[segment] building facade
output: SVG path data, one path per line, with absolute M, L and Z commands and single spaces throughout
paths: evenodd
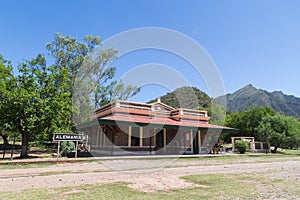
M 86 135 L 89 151 L 95 156 L 107 155 L 158 154 L 194 154 L 207 153 L 209 149 L 213 148 L 222 132 L 236 132 L 236 129 L 209 124 L 209 117 L 207 111 L 194 110 L 190 109 L 180 108 L 175 109 L 159 101 L 150 104 L 122 101 L 115 101 L 96 110 L 93 116 L 93 120 L 86 124 L 79 126 L 78 131 Z

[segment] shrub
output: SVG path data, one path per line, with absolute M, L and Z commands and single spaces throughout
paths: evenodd
M 244 154 L 246 151 L 247 149 L 248 151 L 248 143 L 245 141 L 238 140 L 236 141 L 235 142 L 235 147 L 238 151 L 240 154 Z
M 62 156 L 66 156 L 68 153 L 69 152 L 73 150 L 74 148 L 74 142 L 70 141 L 62 141 L 60 144 L 60 151 Z

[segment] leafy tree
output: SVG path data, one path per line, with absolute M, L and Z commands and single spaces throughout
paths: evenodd
M 125 85 L 122 80 L 118 80 L 120 81 L 114 81 L 110 83 L 110 84 L 106 86 L 102 86 L 102 87 L 98 84 L 96 89 L 95 98 L 95 107 L 97 108 L 106 104 L 113 100 L 119 99 L 120 100 L 126 100 L 135 95 L 140 91 L 140 88 L 130 85 Z
M 208 111 L 208 115 L 211 117 L 210 122 L 211 124 L 220 125 L 224 125 L 226 117 L 226 112 L 224 108 L 213 100 L 211 102 L 211 106 L 208 108 L 200 108 L 200 110 L 206 110 Z
M 300 125 L 299 121 L 295 118 L 294 117 L 286 116 L 278 114 L 278 115 L 264 117 L 257 128 L 257 130 L 263 137 L 265 139 L 271 143 L 271 145 L 274 145 L 274 152 L 276 153 L 278 148 L 280 147 L 287 148 L 293 148 L 298 146 L 300 142 Z
M 35 59 L 25 61 L 18 66 L 19 74 L 16 78 L 12 76 L 11 80 L 15 80 L 16 83 L 14 87 L 7 91 L 11 98 L 3 97 L 3 99 L 10 99 L 13 103 L 13 107 L 5 107 L 14 115 L 8 120 L 18 119 L 19 123 L 18 130 L 22 137 L 22 144 L 21 157 L 26 157 L 30 139 L 51 139 L 53 132 L 72 132 L 75 124 L 74 116 L 84 116 L 84 120 L 90 118 L 95 106 L 100 106 L 105 102 L 113 100 L 116 98 L 128 98 L 135 94 L 139 91 L 139 88 L 132 86 L 126 86 L 121 82 L 114 82 L 110 84 L 110 80 L 114 77 L 117 68 L 109 66 L 117 58 L 117 51 L 113 49 L 96 49 L 97 46 L 101 46 L 101 42 L 98 36 L 86 36 L 83 42 L 80 42 L 76 39 L 68 36 L 64 36 L 58 33 L 52 42 L 46 45 L 51 57 L 52 64 L 47 64 L 45 55 L 38 55 Z M 118 91 L 117 95 L 113 95 L 114 91 Z M 79 107 L 82 103 L 86 107 Z M 75 91 L 74 87 L 79 87 Z
M 211 103 L 211 98 L 205 93 L 199 90 L 198 88 L 194 87 L 181 87 L 161 97 L 161 101 L 166 104 L 175 108 L 179 108 L 179 107 L 192 109 L 203 108 L 207 109 L 210 107 Z M 157 100 L 153 100 L 148 103 L 151 103 Z
M 175 108 L 180 108 L 178 107 L 193 109 L 203 110 L 208 111 L 208 114 L 211 118 L 211 122 L 212 124 L 223 125 L 225 120 L 226 112 L 224 108 L 222 106 L 212 99 L 205 93 L 199 90 L 198 88 L 194 87 L 181 87 L 161 97 L 161 101 L 166 104 Z M 148 103 L 152 103 L 156 101 L 157 100 L 152 100 Z
M 15 127 L 15 122 L 14 124 L 15 119 L 14 100 L 14 99 L 17 94 L 16 88 L 17 84 L 16 80 L 13 75 L 12 66 L 10 62 L 6 60 L 0 55 L 0 135 L 3 139 L 4 143 L 8 144 L 8 140 L 9 134 Z
M 248 109 L 242 112 L 234 113 L 230 113 L 226 116 L 226 120 L 225 125 L 227 126 L 236 128 L 240 130 L 240 132 L 233 135 L 234 134 L 229 134 L 221 136 L 226 140 L 224 141 L 230 142 L 230 137 L 237 136 L 242 136 L 255 137 L 255 140 L 259 141 L 263 141 L 264 139 L 261 135 L 257 130 L 257 128 L 259 125 L 262 119 L 267 116 L 272 116 L 276 114 L 276 112 L 272 109 L 268 107 L 263 108 L 261 107 L 257 107 L 250 106 Z

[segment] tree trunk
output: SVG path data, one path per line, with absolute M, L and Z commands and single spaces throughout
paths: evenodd
M 29 137 L 29 133 L 22 133 L 22 143 L 20 156 L 21 158 L 28 157 L 28 153 Z
M 8 144 L 8 136 L 5 134 L 1 133 L 0 136 L 2 137 L 3 141 L 4 144 Z
M 277 148 L 278 150 L 279 146 L 274 146 L 274 150 L 273 153 L 277 153 Z

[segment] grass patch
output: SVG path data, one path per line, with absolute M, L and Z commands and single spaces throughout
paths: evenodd
M 288 154 L 290 155 L 279 154 L 261 155 L 249 154 L 248 156 L 247 154 L 241 155 L 231 155 L 219 156 L 205 157 L 187 158 L 180 158 L 176 159 L 177 162 L 188 161 L 229 161 L 227 162 L 234 161 L 232 162 L 238 161 L 249 160 L 249 158 L 255 158 L 258 160 L 266 160 L 279 158 L 277 159 L 285 158 L 283 159 L 294 158 L 292 159 L 296 158 L 297 159 L 296 153 L 292 154 L 294 155 Z
M 79 174 L 92 173 L 96 173 L 109 172 L 112 170 L 101 170 L 85 171 L 82 170 L 78 171 L 70 171 L 64 170 L 66 171 L 54 171 L 46 172 L 42 172 L 37 175 L 42 176 L 48 176 L 55 175 L 70 174 Z
M 201 157 L 187 158 L 182 157 L 175 160 L 179 162 L 184 161 L 203 161 L 201 160 L 205 161 L 208 160 L 206 161 L 211 160 L 230 160 L 237 159 L 237 156 L 209 156 L 205 157 Z M 239 157 L 239 159 L 242 158 L 244 157 Z
M 46 191 L 42 189 L 34 189 L 30 190 L 23 190 L 19 192 L 1 192 L 0 194 L 0 198 L 3 199 L 22 200 L 26 200 L 30 199 L 31 200 L 48 199 L 55 199 L 55 193 L 52 193 L 48 191 Z
M 289 149 L 279 149 L 278 148 L 277 153 L 282 154 L 298 155 L 300 155 L 300 150 L 298 149 L 299 150 Z
M 10 163 L 0 164 L 0 169 L 17 169 L 24 168 L 22 169 L 31 168 L 41 168 L 55 165 L 59 164 L 70 163 L 72 162 L 63 162 L 57 161 L 59 162 L 53 161 L 49 162 L 44 162 L 30 163 L 26 163 L 26 162 L 23 164 L 18 163 L 18 164 L 11 162 L 13 163 Z M 90 163 L 94 162 L 101 163 L 100 161 L 89 159 L 85 160 L 81 160 L 75 161 L 73 162 L 80 163 Z
M 48 176 L 53 175 L 68 174 L 82 173 L 85 171 L 75 171 L 77 172 L 71 171 L 52 171 L 48 172 L 42 172 L 37 175 L 42 176 Z
M 0 169 L 15 169 L 24 168 L 22 169 L 31 168 L 40 168 L 47 167 L 52 165 L 56 165 L 58 163 L 52 163 L 42 162 L 44 163 L 40 163 L 24 164 L 15 164 L 11 163 L 13 164 L 0 165 Z
M 240 177 L 238 177 L 234 174 L 207 174 L 203 175 L 194 175 L 183 177 L 183 179 L 200 185 L 206 186 L 207 187 L 202 187 L 191 189 L 198 192 L 197 194 L 201 195 L 200 199 L 256 199 L 260 196 L 256 191 L 256 187 L 244 182 L 240 182 Z M 187 191 L 181 191 L 186 192 Z
M 16 199 L 20 200 L 35 199 L 54 199 L 52 200 L 60 199 L 71 200 L 76 199 L 74 200 L 91 199 L 125 199 L 123 200 L 130 199 L 175 199 L 165 194 L 154 193 L 154 194 L 137 191 L 129 188 L 126 183 L 122 182 L 117 183 L 100 185 L 83 185 L 75 187 L 69 187 L 54 189 L 43 189 L 24 190 L 20 192 L 15 193 L 9 192 L 0 193 L 0 199 Z

